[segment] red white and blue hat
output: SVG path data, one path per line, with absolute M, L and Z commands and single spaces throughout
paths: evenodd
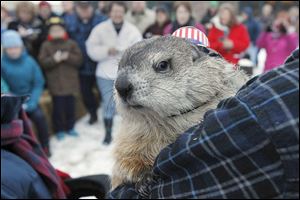
M 209 48 L 209 41 L 207 37 L 203 32 L 196 28 L 192 26 L 185 26 L 187 27 L 183 27 L 176 30 L 172 35 L 173 36 L 190 40 L 193 44 L 195 44 L 199 46 L 203 46 Z

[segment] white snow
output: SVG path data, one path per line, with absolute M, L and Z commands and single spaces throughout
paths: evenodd
M 103 138 L 104 140 L 105 131 L 102 118 L 100 117 L 97 124 L 91 125 L 87 124 L 88 116 L 85 116 L 76 123 L 75 130 L 79 132 L 79 137 L 75 137 L 67 136 L 63 141 L 59 141 L 53 136 L 50 141 L 50 146 L 52 155 L 50 161 L 53 165 L 56 168 L 70 174 L 74 178 L 89 175 L 102 174 L 106 174 L 110 175 L 112 170 L 113 162 L 112 152 L 113 144 L 106 146 L 102 144 Z M 116 130 L 120 122 L 120 117 L 116 116 L 114 120 L 113 137 L 115 137 Z M 101 116 L 101 108 L 98 115 Z

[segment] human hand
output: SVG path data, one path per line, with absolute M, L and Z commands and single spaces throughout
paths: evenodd
M 57 50 L 53 56 L 54 61 L 57 63 L 61 62 L 61 55 L 62 53 L 59 49 L 58 52 Z
M 19 26 L 18 29 L 18 31 L 21 37 L 26 37 L 28 35 L 28 31 L 22 26 Z
M 27 112 L 32 112 L 34 109 L 35 111 L 36 105 L 33 104 L 29 102 L 28 103 L 24 103 L 22 106 L 23 109 Z
M 63 52 L 62 52 L 61 56 L 61 60 L 64 61 L 68 59 L 69 57 L 69 52 L 65 51 Z
M 232 49 L 234 44 L 233 45 L 233 41 L 227 38 L 223 40 L 223 48 L 226 50 L 231 50 Z
M 57 61 L 57 63 L 67 60 L 69 57 L 69 52 L 65 51 L 58 50 L 53 56 L 53 57 L 56 63 Z

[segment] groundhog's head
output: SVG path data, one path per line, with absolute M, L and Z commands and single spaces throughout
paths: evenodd
M 124 54 L 119 63 L 118 76 L 115 82 L 116 93 L 115 96 L 118 108 L 122 115 L 131 114 L 137 116 L 151 113 L 160 117 L 168 119 L 183 116 L 195 111 L 194 110 L 213 100 L 221 93 L 225 91 L 224 87 L 228 84 L 228 75 L 234 73 L 233 66 L 224 61 L 217 53 L 212 50 L 205 48 L 201 49 L 184 39 L 171 36 L 166 36 L 142 41 L 127 49 Z

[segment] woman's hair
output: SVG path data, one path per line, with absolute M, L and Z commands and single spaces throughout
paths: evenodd
M 174 8 L 175 13 L 180 6 L 184 6 L 189 12 L 190 13 L 192 14 L 192 7 L 190 3 L 186 1 L 177 1 L 176 3 L 175 1 Z
M 110 13 L 114 4 L 118 5 L 124 8 L 125 12 L 126 13 L 128 9 L 127 6 L 127 4 L 125 2 L 121 1 L 111 1 L 108 6 L 108 13 Z
M 29 13 L 31 14 L 31 15 L 33 19 L 36 14 L 36 10 L 35 5 L 31 2 L 27 2 L 23 1 L 25 2 L 21 2 L 16 5 L 16 16 L 19 17 L 19 13 L 24 10 Z
M 230 12 L 231 18 L 229 23 L 229 27 L 231 27 L 236 24 L 238 23 L 237 16 L 237 12 L 233 5 L 229 3 L 225 3 L 221 4 L 221 5 L 219 9 L 219 11 L 224 10 L 228 10 Z

